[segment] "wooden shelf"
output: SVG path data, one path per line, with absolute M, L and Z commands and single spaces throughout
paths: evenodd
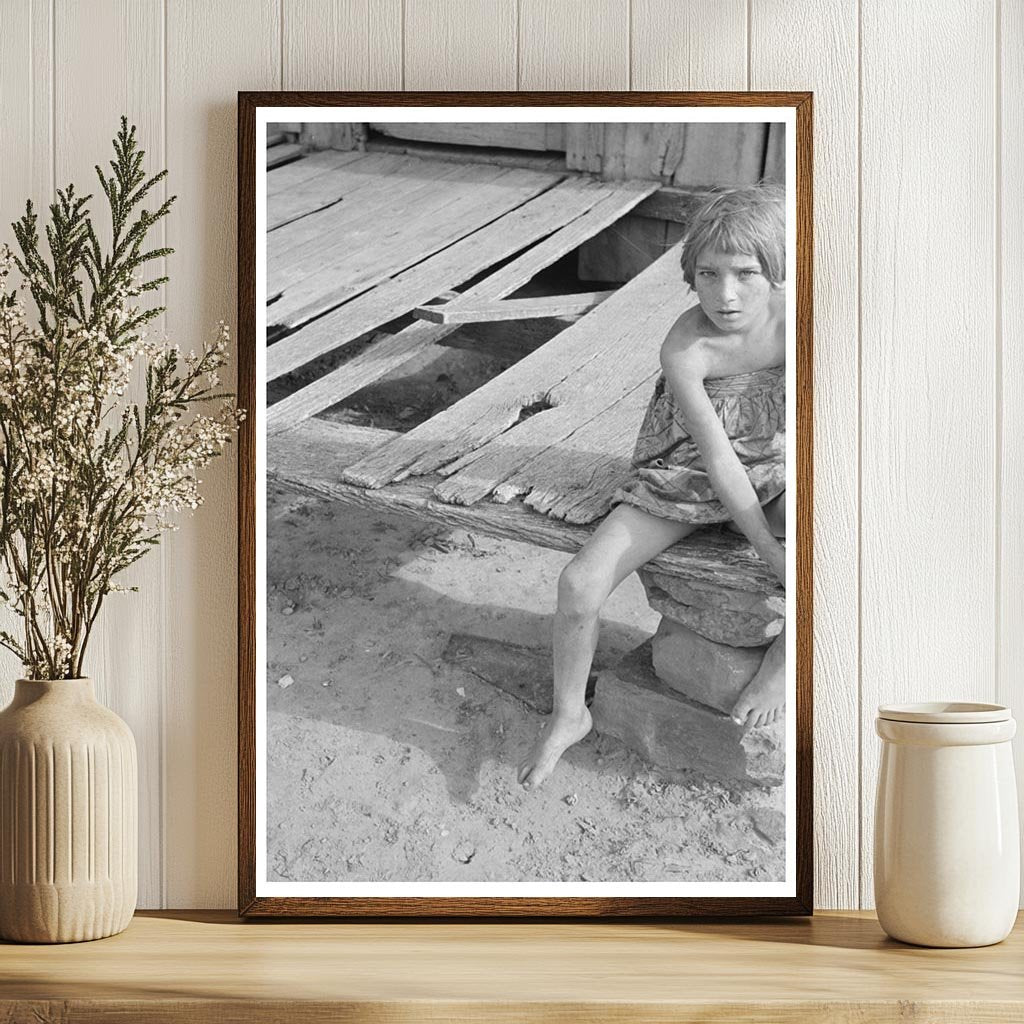
M 377 1022 L 481 1021 L 523 1024 L 536 1021 L 583 1022 L 849 1022 L 1007 1022 L 1024 1020 L 1024 920 L 1005 943 L 981 949 L 926 950 L 887 940 L 871 913 L 826 911 L 813 917 L 765 922 L 517 923 L 239 921 L 232 911 L 140 912 L 125 933 L 99 942 L 59 946 L 0 945 L 0 1019 L 6 1024 L 46 1021 L 79 1024 L 113 1020 L 139 1022 Z

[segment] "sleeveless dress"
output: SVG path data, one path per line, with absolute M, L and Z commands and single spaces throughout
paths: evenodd
M 626 503 L 663 518 L 698 524 L 722 523 L 734 518 L 714 493 L 698 446 L 689 433 L 663 374 L 658 379 L 636 442 L 632 462 L 635 478 L 614 493 L 611 504 Z M 780 366 L 725 377 L 704 379 L 705 389 L 763 507 L 786 489 L 785 444 L 785 366 Z

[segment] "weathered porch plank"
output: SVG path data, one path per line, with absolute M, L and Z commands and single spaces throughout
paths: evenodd
M 401 315 L 566 224 L 608 195 L 607 185 L 571 178 L 424 261 L 269 347 L 267 354 L 267 379 L 271 380 Z
M 303 253 L 300 265 L 301 279 L 284 288 L 284 296 L 267 314 L 274 323 L 293 328 L 335 307 L 355 295 L 438 252 L 549 189 L 560 177 L 535 172 L 476 165 L 447 165 L 454 168 L 431 186 L 423 185 L 398 208 L 389 197 L 376 211 L 369 207 L 360 228 L 348 230 L 323 244 L 323 236 Z M 361 195 L 353 202 L 363 206 Z
M 359 206 L 350 205 L 308 216 L 301 221 L 277 230 L 268 243 L 268 275 L 272 283 L 287 285 L 289 265 L 295 261 L 292 253 L 309 256 L 320 248 L 336 245 L 343 234 L 355 230 L 380 217 L 385 209 L 396 211 L 406 208 L 410 197 L 414 199 L 434 187 L 434 181 L 466 172 L 452 163 L 436 162 L 425 168 L 417 158 L 386 154 L 359 154 L 359 159 L 346 166 L 334 168 L 297 185 L 296 190 L 321 186 L 328 181 L 338 188 L 334 195 L 360 198 Z M 295 278 L 302 276 L 300 267 L 293 271 Z
M 276 232 L 267 259 L 267 272 L 271 281 L 287 285 L 292 277 L 301 279 L 303 266 L 293 267 L 294 259 L 286 259 L 291 254 L 297 252 L 312 266 L 316 266 L 315 254 L 336 247 L 347 249 L 343 242 L 348 233 L 382 218 L 392 218 L 413 208 L 413 201 L 431 194 L 439 180 L 465 181 L 468 186 L 494 180 L 503 172 L 492 167 L 479 171 L 478 165 L 453 163 L 441 160 L 426 161 L 396 154 L 375 153 L 366 155 L 354 165 L 333 171 L 334 180 L 342 187 L 341 195 L 354 195 L 358 189 L 359 207 L 347 206 L 311 215 Z
M 574 209 L 568 198 L 574 196 L 582 213 L 498 270 L 463 293 L 462 299 L 499 299 L 520 287 L 538 273 L 643 200 L 655 186 L 649 182 L 589 183 L 585 190 L 574 189 L 567 182 L 551 191 L 557 193 L 563 214 Z M 271 407 L 267 414 L 268 432 L 285 429 L 341 400 L 383 376 L 423 347 L 439 343 L 455 326 L 417 323 L 390 337 L 384 337 L 354 359 Z M 332 326 L 334 342 L 321 352 L 359 336 L 359 332 L 340 334 L 341 327 L 339 323 Z M 268 366 L 272 361 L 275 349 L 285 342 L 279 342 L 268 351 Z M 592 195 L 599 197 L 587 210 Z M 354 302 L 346 307 L 351 318 Z M 268 369 L 268 379 L 278 376 Z M 299 334 L 312 332 L 312 326 Z M 296 364 L 314 357 L 319 351 Z
M 267 175 L 267 197 L 287 192 L 309 179 L 324 173 L 329 170 L 366 158 L 366 153 L 325 151 L 306 155 L 302 159 L 275 169 Z
M 356 158 L 346 165 L 336 166 L 300 182 L 286 193 L 277 193 L 269 198 L 268 229 L 276 231 L 267 254 L 277 263 L 282 263 L 287 254 L 297 251 L 308 253 L 312 246 L 336 241 L 338 232 L 352 229 L 356 224 L 381 217 L 381 207 L 389 212 L 401 205 L 407 205 L 418 194 L 429 193 L 435 174 L 420 175 L 420 161 L 415 158 L 375 155 L 353 152 L 344 155 Z M 453 172 L 455 165 L 442 163 L 436 170 L 436 176 L 443 177 Z M 350 205 L 327 214 L 326 208 L 341 199 L 349 200 Z M 301 217 L 308 218 L 286 230 L 281 230 L 285 224 Z
M 443 304 L 419 306 L 413 312 L 418 319 L 439 324 L 459 324 L 540 318 L 583 314 L 594 308 L 615 292 L 605 291 L 490 301 L 467 301 L 461 297 Z
M 284 293 L 268 312 L 268 322 L 294 328 L 387 278 L 423 260 L 551 187 L 559 177 L 534 172 L 483 166 L 433 163 L 426 169 L 420 161 L 413 177 L 381 176 L 376 189 L 363 189 L 350 200 L 303 218 L 280 229 L 288 234 L 286 248 L 279 252 L 275 233 L 269 238 L 268 291 Z M 293 236 L 306 234 L 306 239 L 295 245 Z
M 447 500 L 469 503 L 488 493 L 546 447 L 561 440 L 646 380 L 658 365 L 658 349 L 670 324 L 694 299 L 681 279 L 677 245 L 602 305 L 499 376 L 346 471 L 345 481 L 372 488 L 412 475 L 463 470 L 461 476 L 448 482 L 441 491 Z M 521 412 L 540 402 L 548 406 L 518 424 Z
M 536 511 L 574 523 L 591 523 L 608 512 L 614 492 L 632 476 L 631 457 L 635 442 L 657 375 L 656 371 L 598 416 L 582 424 L 566 437 L 539 452 L 494 489 L 494 500 L 506 501 L 522 496 L 525 504 Z
M 432 494 L 436 478 L 409 480 L 373 491 L 342 482 L 343 470 L 395 435 L 391 432 L 340 424 L 314 418 L 303 422 L 297 428 L 274 438 L 268 448 L 268 477 L 306 492 L 377 511 L 389 511 L 562 551 L 576 552 L 589 537 L 594 527 L 567 523 L 536 513 L 518 501 L 501 504 L 487 500 L 470 507 L 449 505 L 439 501 Z M 744 538 L 727 531 L 700 530 L 647 563 L 647 567 L 671 576 L 752 592 L 776 593 L 777 581 Z
M 342 164 L 334 161 L 318 173 L 298 181 L 287 190 L 278 190 L 268 196 L 267 228 L 278 232 L 267 251 L 277 259 L 290 248 L 300 247 L 306 239 L 302 237 L 309 229 L 304 225 L 286 233 L 280 229 L 290 221 L 316 213 L 343 198 L 363 197 L 363 190 L 374 186 L 380 179 L 382 168 L 378 158 L 357 152 L 347 152 L 339 155 L 347 158 Z M 396 160 L 388 169 L 393 173 L 402 169 L 402 163 Z M 346 209 L 346 215 L 362 211 L 359 207 Z
M 301 157 L 303 153 L 303 147 L 298 144 L 281 144 L 273 147 L 267 150 L 267 168 L 271 169 Z

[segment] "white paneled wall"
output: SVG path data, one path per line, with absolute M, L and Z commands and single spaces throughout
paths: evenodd
M 235 311 L 235 93 L 242 89 L 810 89 L 816 93 L 815 478 L 815 869 L 819 907 L 871 905 L 871 813 L 877 754 L 872 715 L 879 702 L 942 696 L 1024 703 L 1024 294 L 1024 2 L 1014 0 L 644 0 L 0 0 L 0 224 L 17 217 L 27 197 L 45 206 L 56 184 L 95 190 L 92 164 L 106 161 L 121 112 L 137 125 L 150 169 L 169 167 L 168 191 L 180 196 L 166 222 L 168 311 L 159 327 L 188 347 Z M 131 575 L 141 593 L 110 600 L 89 665 L 104 698 L 129 721 L 139 742 L 142 786 L 141 906 L 217 907 L 235 904 L 235 465 L 233 452 L 205 474 L 205 506 Z M 6 701 L 19 666 L 0 655 L 0 700 Z

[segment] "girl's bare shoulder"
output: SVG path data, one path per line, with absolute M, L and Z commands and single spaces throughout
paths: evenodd
M 661 359 L 664 366 L 666 359 L 676 363 L 683 362 L 696 366 L 704 362 L 707 353 L 708 323 L 699 305 L 695 305 L 683 312 L 671 326 L 661 346 Z

